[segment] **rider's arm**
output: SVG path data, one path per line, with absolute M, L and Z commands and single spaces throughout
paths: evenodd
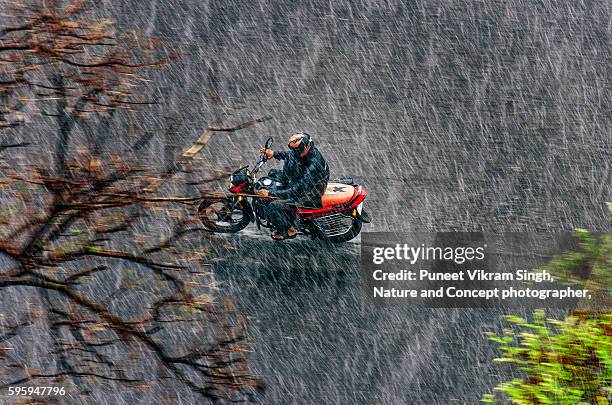
M 288 158 L 290 152 L 274 151 L 273 154 L 273 158 L 279 160 L 284 160 Z
M 314 183 L 318 180 L 317 178 L 322 176 L 326 166 L 325 161 L 313 159 L 305 171 L 301 179 L 293 184 L 292 186 L 286 189 L 273 191 L 270 195 L 283 199 L 300 197 L 306 187 L 312 187 Z

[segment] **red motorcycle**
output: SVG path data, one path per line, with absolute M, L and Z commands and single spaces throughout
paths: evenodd
M 199 218 L 207 229 L 216 232 L 234 233 L 243 230 L 250 222 L 256 222 L 258 229 L 272 227 L 266 215 L 266 206 L 272 198 L 256 195 L 261 188 L 272 191 L 286 187 L 278 170 L 273 169 L 264 177 L 258 178 L 257 174 L 267 159 L 263 153 L 252 169 L 247 166 L 242 167 L 231 174 L 228 189 L 232 194 L 226 198 L 203 200 L 198 209 Z M 322 198 L 322 208 L 296 206 L 296 227 L 301 234 L 309 235 L 313 238 L 320 238 L 340 243 L 353 239 L 360 233 L 363 224 L 371 221 L 363 208 L 366 192 L 365 187 L 355 184 L 351 178 L 343 178 L 329 182 Z M 273 138 L 268 138 L 264 148 L 270 149 Z

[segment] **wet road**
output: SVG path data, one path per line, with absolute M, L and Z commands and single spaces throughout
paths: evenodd
M 254 367 L 263 377 L 268 388 L 258 401 L 265 404 L 351 404 L 475 404 L 503 377 L 508 377 L 509 370 L 491 363 L 497 353 L 494 346 L 486 340 L 483 330 L 501 330 L 500 316 L 508 311 L 496 309 L 434 309 L 412 308 L 408 305 L 382 307 L 374 304 L 366 295 L 363 275 L 360 271 L 359 242 L 335 245 L 303 239 L 281 243 L 268 239 L 267 233 L 257 234 L 254 228 L 247 228 L 247 235 L 227 237 L 231 248 L 219 254 L 226 259 L 213 266 L 217 279 L 223 281 L 223 293 L 237 300 L 242 313 L 250 318 L 249 334 L 256 344 L 253 355 Z M 525 314 L 529 309 L 516 311 Z
M 153 165 L 171 163 L 179 152 L 190 146 L 208 125 L 234 125 L 255 116 L 272 116 L 272 120 L 235 133 L 215 135 L 193 165 L 206 171 L 204 164 L 238 166 L 255 158 L 257 148 L 272 134 L 279 149 L 290 131 L 310 131 L 329 163 L 333 177 L 353 176 L 369 189 L 367 206 L 374 220 L 364 231 L 557 231 L 583 227 L 595 230 L 609 230 L 606 202 L 612 194 L 612 85 L 612 31 L 610 1 L 471 2 L 425 1 L 285 1 L 115 0 L 101 2 L 103 15 L 162 38 L 169 49 L 183 56 L 166 68 L 152 72 L 147 95 L 158 103 L 140 114 L 116 113 L 107 125 L 94 120 L 75 129 L 71 142 L 76 147 L 98 142 L 108 152 L 120 153 Z M 497 353 L 481 334 L 484 329 L 500 330 L 499 310 L 418 310 L 405 306 L 383 311 L 364 300 L 357 244 L 331 246 L 302 239 L 279 244 L 250 229 L 245 235 L 215 237 L 221 241 L 212 268 L 224 287 L 221 293 L 236 299 L 242 312 L 251 318 L 249 333 L 254 342 L 253 369 L 262 375 L 268 390 L 256 400 L 265 404 L 473 404 L 508 374 L 490 361 Z M 16 141 L 33 142 L 41 150 L 55 141 L 52 118 L 38 117 L 29 127 L 14 132 Z M 155 399 L 100 387 L 91 397 L 75 403 L 126 404 Z M 50 340 L 42 333 L 22 337 L 31 364 L 39 364 L 39 348 Z M 21 290 L 0 299 L 3 309 L 20 302 L 38 303 L 37 298 Z M 175 190 L 182 195 L 199 191 L 194 185 Z M 190 395 L 182 395 L 184 403 L 196 401 Z

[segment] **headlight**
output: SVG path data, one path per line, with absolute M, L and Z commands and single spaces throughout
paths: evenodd
M 363 207 L 363 202 L 359 204 L 356 208 L 359 214 L 360 215 L 361 215 Z

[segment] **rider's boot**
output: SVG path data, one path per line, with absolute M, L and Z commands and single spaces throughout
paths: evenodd
M 287 234 L 289 238 L 291 238 L 295 237 L 298 233 L 298 231 L 295 226 L 291 226 L 287 231 Z

